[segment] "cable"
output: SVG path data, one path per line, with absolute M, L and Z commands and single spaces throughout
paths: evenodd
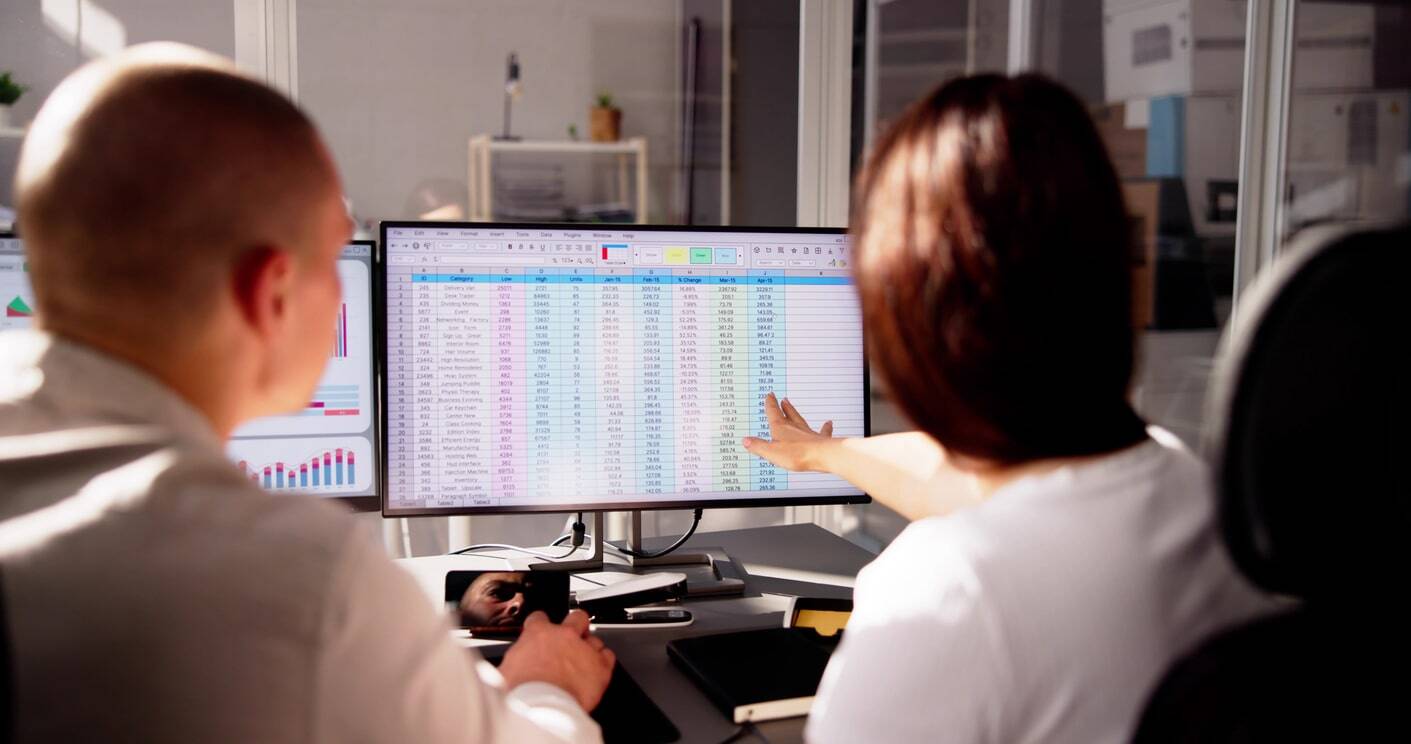
M 582 515 L 580 511 L 573 526 L 572 534 L 561 537 L 553 542 L 552 546 L 558 546 L 566 537 L 572 537 L 573 541 L 569 550 L 561 555 L 555 555 L 506 544 L 489 543 L 472 545 L 449 553 L 451 555 L 460 555 L 487 549 L 510 550 L 545 559 L 555 561 L 564 559 L 576 552 L 584 543 L 586 531 L 586 526 L 582 520 Z
M 560 545 L 563 541 L 572 537 L 582 540 L 586 532 L 586 525 L 583 520 L 583 512 L 576 512 L 575 520 L 570 525 L 571 532 L 562 534 L 551 543 L 552 546 Z
M 485 550 L 509 550 L 548 560 L 560 560 L 567 557 L 577 550 L 579 546 L 574 546 L 567 552 L 560 555 L 554 555 L 508 544 L 487 543 L 468 546 L 448 553 L 448 555 L 460 555 Z
M 605 541 L 603 545 L 605 549 L 621 554 L 625 555 L 625 549 Z M 551 545 L 556 546 L 560 545 L 566 540 L 573 536 L 566 533 L 555 540 Z M 594 535 L 590 533 L 585 535 L 585 541 L 591 541 L 594 539 Z
M 639 551 L 624 547 L 617 549 L 622 553 L 634 558 L 647 559 L 662 557 L 673 552 L 693 536 L 702 518 L 702 508 L 695 508 L 693 512 L 693 523 L 686 533 L 670 546 L 660 551 L 650 553 L 643 551 Z
M 611 543 L 604 541 L 604 546 L 620 554 L 635 558 L 651 559 L 664 556 L 674 551 L 692 537 L 698 526 L 702 516 L 702 509 L 698 508 L 693 511 L 693 523 L 687 532 L 668 548 L 652 553 L 637 551 L 624 547 L 619 547 Z M 564 540 L 568 539 L 573 535 L 565 534 L 557 538 L 551 545 L 556 546 L 560 545 Z M 586 539 L 594 539 L 594 535 L 588 535 Z

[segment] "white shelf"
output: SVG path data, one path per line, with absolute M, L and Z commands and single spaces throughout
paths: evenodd
M 635 179 L 635 215 L 637 223 L 646 223 L 648 211 L 648 146 L 646 137 L 636 137 L 614 142 L 534 140 L 497 140 L 489 135 L 482 134 L 470 138 L 468 150 L 468 216 L 471 221 L 492 221 L 492 181 L 491 174 L 495 153 L 539 153 L 573 155 L 614 155 L 617 161 L 616 176 L 618 197 L 623 203 L 627 203 L 632 184 Z M 629 166 L 629 160 L 635 160 L 635 169 Z
M 550 152 L 596 154 L 637 154 L 643 147 L 646 139 L 640 137 L 614 142 L 572 141 L 528 140 L 498 140 L 488 137 L 477 137 L 475 144 L 493 152 Z

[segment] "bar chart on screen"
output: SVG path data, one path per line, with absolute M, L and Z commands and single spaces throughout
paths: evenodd
M 5 239 L 0 241 L 8 245 L 0 246 L 0 304 L 4 304 L 4 312 L 0 314 L 0 330 L 26 328 L 33 324 L 35 302 L 29 281 L 27 267 L 23 256 L 19 254 L 19 241 L 15 239 Z
M 302 410 L 264 418 L 249 423 L 234 432 L 235 438 L 298 435 L 327 435 L 360 433 L 368 429 L 371 423 L 372 391 L 371 360 L 369 271 L 366 264 L 356 260 L 340 260 L 338 267 L 343 286 L 343 299 L 336 316 L 328 349 L 330 354 L 325 372 L 312 398 Z M 322 337 L 309 343 L 327 343 Z
M 335 338 L 334 349 L 332 357 L 336 359 L 348 358 L 347 302 L 341 304 L 339 313 L 335 320 Z
M 371 443 L 366 439 L 359 437 L 282 438 L 239 440 L 229 442 L 228 455 L 252 482 L 267 490 L 282 491 L 300 491 L 323 494 L 364 492 L 370 489 L 373 475 Z

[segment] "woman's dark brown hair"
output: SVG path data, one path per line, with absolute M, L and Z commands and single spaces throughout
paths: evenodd
M 912 106 L 881 139 L 857 183 L 853 217 L 856 273 L 871 358 L 903 412 L 950 451 L 998 464 L 1109 452 L 1142 440 L 1145 428 L 1127 400 L 1135 356 L 1131 283 L 1132 237 L 1118 178 L 1084 105 L 1060 85 L 1037 75 L 982 75 L 952 81 Z

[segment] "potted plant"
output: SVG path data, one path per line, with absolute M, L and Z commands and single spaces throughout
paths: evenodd
M 614 105 L 614 100 L 611 94 L 605 91 L 599 93 L 596 99 L 596 105 L 590 109 L 590 139 L 596 142 L 614 142 L 620 139 L 622 111 Z
M 10 108 L 29 88 L 13 81 L 11 71 L 0 72 L 0 128 L 10 127 Z

